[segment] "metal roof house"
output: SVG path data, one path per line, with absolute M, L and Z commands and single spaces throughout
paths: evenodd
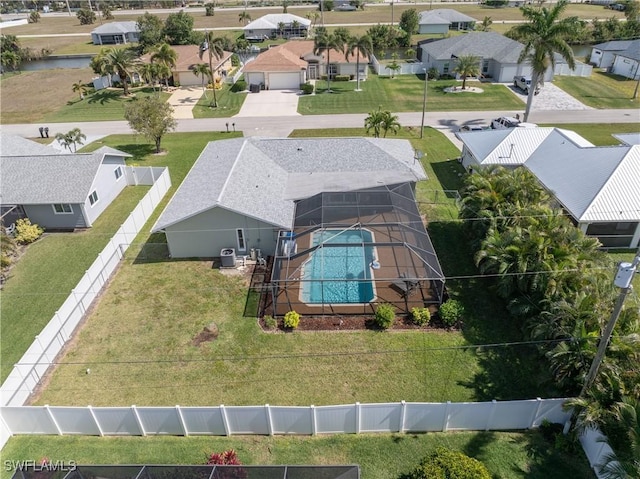
M 473 30 L 475 27 L 476 19 L 452 9 L 436 9 L 432 10 L 419 12 L 419 34 L 442 34 L 446 35 L 450 30 L 458 31 Z
M 451 75 L 455 67 L 458 57 L 469 55 L 477 57 L 481 67 L 481 75 L 486 78 L 491 78 L 496 82 L 512 82 L 515 76 L 531 77 L 531 66 L 527 63 L 518 63 L 518 58 L 524 47 L 521 43 L 494 32 L 470 32 L 463 35 L 437 40 L 426 40 L 418 43 L 419 47 L 418 57 L 426 69 L 436 68 L 443 75 Z M 552 81 L 554 74 L 554 69 L 548 68 L 543 81 Z M 556 69 L 560 69 L 565 62 L 559 55 L 555 55 Z M 590 74 L 590 68 L 584 71 Z M 583 72 L 582 68 L 576 70 Z
M 102 25 L 91 31 L 92 41 L 94 45 L 101 45 L 124 44 L 139 41 L 139 29 L 136 21 L 124 21 L 122 22 L 113 22 Z
M 125 158 L 131 155 L 105 146 L 89 154 L 59 154 L 52 149 L 32 142 L 34 146 L 28 152 L 23 139 L 9 139 L 10 135 L 3 135 L 0 156 L 0 200 L 3 218 L 9 211 L 13 212 L 6 218 L 27 217 L 33 222 L 47 229 L 66 230 L 91 227 L 93 223 L 126 186 L 127 182 L 124 176 Z
M 523 166 L 531 171 L 556 200 L 570 215 L 578 227 L 587 234 L 598 238 L 604 247 L 636 248 L 640 243 L 640 195 L 637 188 L 640 177 L 640 145 L 629 145 L 596 147 L 572 131 L 553 128 L 515 128 L 507 130 L 500 130 L 456 133 L 464 145 L 461 160 L 466 167 L 473 169 L 487 165 L 499 165 L 512 168 Z
M 427 176 L 407 140 L 368 138 L 275 139 L 250 137 L 211 142 L 206 147 L 152 229 L 166 234 L 170 255 L 174 258 L 222 256 L 223 251 L 234 249 L 240 257 L 256 250 L 271 258 L 268 287 L 270 314 L 281 315 L 294 308 L 301 314 L 372 314 L 371 305 L 380 301 L 392 303 L 403 309 L 431 303 L 440 304 L 443 295 L 444 277 L 415 203 L 414 184 Z
M 287 38 L 294 37 L 307 37 L 309 29 L 311 25 L 311 20 L 291 14 L 284 13 L 278 14 L 267 14 L 249 23 L 243 28 L 245 39 L 250 41 L 255 40 L 259 41 L 280 36 Z

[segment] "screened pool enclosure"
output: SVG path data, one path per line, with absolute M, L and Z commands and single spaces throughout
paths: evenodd
M 409 312 L 411 308 L 441 304 L 444 291 L 444 277 L 435 252 L 416 205 L 412 183 L 404 183 L 346 192 L 324 192 L 296 202 L 293 228 L 289 231 L 280 231 L 275 255 L 265 291 L 267 295 L 265 314 L 281 316 L 292 309 L 303 315 L 346 315 L 371 314 L 379 303 L 392 303 L 399 312 Z

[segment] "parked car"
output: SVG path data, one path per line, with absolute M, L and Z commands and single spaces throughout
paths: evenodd
M 493 120 L 492 119 L 491 126 L 492 129 L 505 129 L 518 127 L 522 127 L 526 128 L 537 127 L 538 124 L 521 122 L 518 118 L 510 117 L 501 117 Z
M 339 5 L 334 8 L 334 10 L 339 11 L 353 11 L 357 10 L 357 7 L 353 5 L 347 4 L 342 4 L 344 5 Z
M 469 131 L 482 131 L 487 129 L 487 127 L 465 125 L 464 125 L 458 130 L 462 132 Z
M 520 88 L 524 93 L 528 95 L 531 85 L 531 79 L 523 76 L 515 76 L 514 79 L 514 86 Z M 536 85 L 534 94 L 537 95 L 540 91 L 540 84 Z

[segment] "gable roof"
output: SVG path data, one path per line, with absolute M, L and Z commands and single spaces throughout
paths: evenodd
M 132 32 L 138 32 L 139 30 L 138 26 L 136 21 L 123 21 L 121 22 L 112 22 L 104 24 L 98 27 L 91 31 L 91 34 L 98 34 L 102 35 L 111 34 L 124 34 Z
M 247 24 L 243 29 L 244 30 L 277 29 L 279 24 L 282 23 L 286 25 L 291 25 L 294 21 L 298 22 L 301 26 L 308 28 L 311 24 L 311 20 L 291 14 L 285 13 L 279 14 L 267 14 Z
M 616 56 L 620 56 L 626 58 L 632 59 L 637 61 L 640 60 L 640 39 L 636 40 L 633 40 L 629 46 L 624 50 L 617 53 L 616 52 Z
M 22 137 L 21 136 L 0 132 L 0 156 L 15 156 L 38 155 L 52 155 L 58 152 L 53 148 Z
M 482 58 L 490 58 L 503 63 L 517 63 L 520 53 L 524 47 L 521 43 L 510 39 L 503 35 L 493 32 L 471 32 L 448 38 L 429 42 L 422 44 L 422 49 L 432 57 L 438 60 L 449 60 L 452 56 L 473 55 Z
M 100 152 L 89 154 L 66 154 L 39 156 L 4 156 L 0 158 L 2 174 L 0 178 L 0 187 L 2 204 L 21 204 L 84 203 L 88 196 L 99 167 L 105 154 Z
M 604 51 L 622 52 L 635 49 L 636 50 L 640 50 L 640 39 L 636 40 L 617 40 L 609 41 L 595 45 L 591 48 L 598 49 Z
M 323 51 L 320 55 L 314 55 L 314 42 L 310 40 L 292 40 L 283 44 L 273 47 L 266 51 L 259 54 L 256 59 L 245 65 L 244 72 L 271 72 L 298 71 L 307 67 L 309 61 L 312 57 L 321 61 L 325 61 L 327 52 Z M 332 63 L 355 63 L 356 59 L 355 55 L 351 56 L 348 61 L 345 54 L 334 49 L 330 50 L 330 59 Z M 360 55 L 360 63 L 364 64 L 369 62 L 368 57 Z
M 476 22 L 476 19 L 459 12 L 453 9 L 435 9 L 433 10 L 423 11 L 419 13 L 419 25 L 438 24 L 450 24 L 455 22 L 460 23 Z
M 490 130 L 475 132 L 459 132 L 455 135 L 460 139 L 481 165 L 495 164 L 500 165 L 522 165 L 531 157 L 544 142 L 552 143 L 558 145 L 569 143 L 575 147 L 591 147 L 595 146 L 573 131 L 549 127 L 521 128 L 517 127 L 506 129 Z
M 414 150 L 407 140 L 363 138 L 324 138 L 278 139 L 249 137 L 212 142 L 207 145 L 152 229 L 158 231 L 215 207 L 221 207 L 284 228 L 290 227 L 293 221 L 295 200 L 306 198 L 325 191 L 350 191 L 381 185 L 415 181 L 426 178 L 422 165 L 414 160 Z
M 569 155 L 558 156 L 558 150 L 552 145 L 542 145 L 538 154 L 531 158 L 525 165 L 573 216 L 579 222 L 620 222 L 640 220 L 640 194 L 638 194 L 638 178 L 640 178 L 640 145 L 626 146 L 581 148 Z

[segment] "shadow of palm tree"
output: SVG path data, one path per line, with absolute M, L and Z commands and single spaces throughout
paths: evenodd
M 86 101 L 91 104 L 96 103 L 103 105 L 110 102 L 115 101 L 122 96 L 120 92 L 109 90 L 102 90 L 95 93 Z

